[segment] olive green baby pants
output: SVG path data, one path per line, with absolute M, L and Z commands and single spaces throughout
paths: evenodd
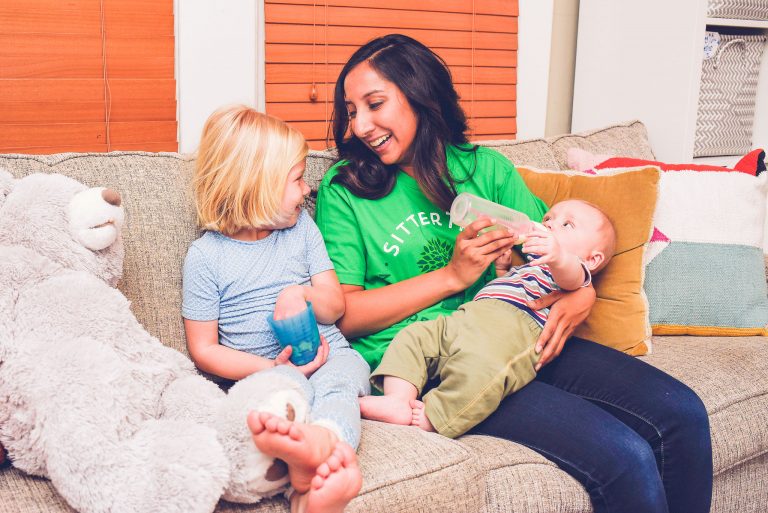
M 535 378 L 534 367 L 540 357 L 533 348 L 542 328 L 526 313 L 510 303 L 493 299 L 485 299 L 464 304 L 450 316 L 413 324 L 400 331 L 387 349 L 380 364 L 371 376 L 371 383 L 381 390 L 384 376 L 395 376 L 412 383 L 421 393 L 429 380 L 438 379 L 439 384 L 424 395 L 425 413 L 437 432 L 451 438 L 460 436 L 487 418 L 506 396 L 518 390 Z

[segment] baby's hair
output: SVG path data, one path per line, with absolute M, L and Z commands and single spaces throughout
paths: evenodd
M 208 118 L 204 126 L 198 151 L 193 184 L 198 220 L 202 229 L 218 231 L 230 235 L 245 227 L 257 228 L 271 225 L 277 220 L 288 173 L 295 166 L 304 160 L 308 152 L 308 145 L 302 134 L 279 119 L 244 105 L 229 105 L 218 109 Z

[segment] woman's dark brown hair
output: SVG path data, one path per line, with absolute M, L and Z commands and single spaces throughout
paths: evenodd
M 410 37 L 398 34 L 391 34 L 373 40 L 358 49 L 350 58 L 342 70 L 335 85 L 333 131 L 340 158 L 347 161 L 333 181 L 342 184 L 357 196 L 368 199 L 376 199 L 386 196 L 394 187 L 398 165 L 386 165 L 357 137 L 346 138 L 350 122 L 345 99 L 344 83 L 349 71 L 365 61 L 383 78 L 395 84 L 407 99 L 416 116 L 418 125 L 415 138 L 410 149 L 415 178 L 424 194 L 436 205 L 447 211 L 456 195 L 455 179 L 447 169 L 445 149 L 446 145 L 466 144 L 467 122 L 452 81 L 451 75 L 444 61 L 426 46 Z

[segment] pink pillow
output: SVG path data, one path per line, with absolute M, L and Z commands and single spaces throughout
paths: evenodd
M 567 149 L 566 157 L 567 164 L 570 169 L 589 174 L 596 174 L 594 167 L 612 157 L 610 155 L 598 154 L 594 154 L 586 150 L 574 147 Z

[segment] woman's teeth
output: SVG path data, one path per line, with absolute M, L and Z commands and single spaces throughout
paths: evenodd
M 387 135 L 385 135 L 371 142 L 372 147 L 379 147 L 391 137 L 391 134 Z

